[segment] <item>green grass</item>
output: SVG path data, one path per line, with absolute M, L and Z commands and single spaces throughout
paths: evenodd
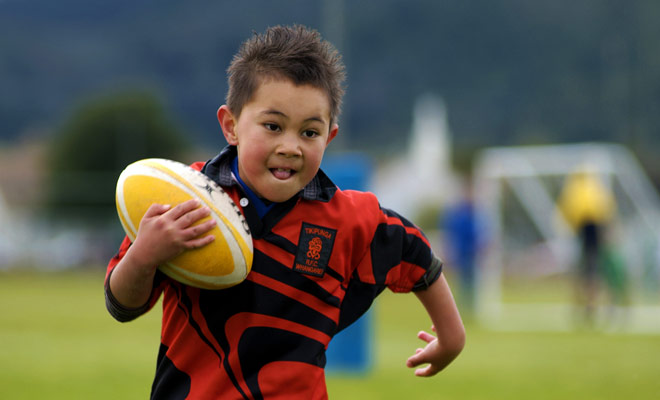
M 585 331 L 560 333 L 494 332 L 469 324 L 467 345 L 463 353 L 447 370 L 432 378 L 417 378 L 405 365 L 405 361 L 418 345 L 417 330 L 428 329 L 429 322 L 414 296 L 384 293 L 375 307 L 374 367 L 368 373 L 357 376 L 328 375 L 328 388 L 332 399 L 594 399 L 660 399 L 660 335 L 619 335 Z M 105 310 L 102 285 L 103 270 L 48 273 L 24 272 L 0 273 L 0 399 L 148 399 L 158 345 L 160 311 L 156 310 L 134 322 L 123 324 L 114 321 Z

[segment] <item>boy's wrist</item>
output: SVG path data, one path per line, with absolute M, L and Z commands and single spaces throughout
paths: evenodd
M 127 252 L 124 257 L 125 262 L 129 264 L 134 273 L 138 273 L 143 274 L 145 278 L 155 275 L 155 273 L 160 263 L 156 261 L 150 260 L 149 257 L 145 257 L 140 248 L 135 246 L 135 243 L 129 247 Z

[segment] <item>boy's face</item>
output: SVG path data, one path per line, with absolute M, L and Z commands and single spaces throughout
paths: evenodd
M 237 145 L 240 177 L 258 196 L 274 202 L 286 201 L 297 193 L 313 179 L 319 169 L 326 146 L 337 135 L 338 125 L 330 126 L 330 107 L 328 98 L 324 91 L 309 85 L 297 86 L 287 80 L 265 80 L 259 87 L 249 102 L 245 104 L 238 120 L 225 105 L 218 110 L 218 118 L 228 144 Z

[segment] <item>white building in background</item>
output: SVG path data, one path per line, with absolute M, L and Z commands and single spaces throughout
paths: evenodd
M 447 111 L 444 101 L 436 95 L 427 94 L 418 98 L 414 104 L 412 125 L 407 148 L 401 153 L 400 157 L 389 161 L 380 159 L 372 181 L 371 189 L 379 198 L 381 205 L 394 210 L 409 218 L 413 219 L 423 208 L 443 205 L 458 192 L 458 183 L 451 166 L 451 156 L 452 146 Z
M 38 213 L 39 202 L 44 196 L 46 173 L 44 160 L 47 142 L 28 138 L 8 147 L 0 147 L 0 270 L 27 267 L 43 269 L 58 269 L 84 265 L 89 258 L 89 253 L 95 249 L 91 247 L 90 232 L 78 227 L 55 227 Z
M 13 219 L 9 210 L 1 189 L 0 190 L 0 269 L 3 269 L 3 266 L 13 263 L 16 257 L 15 250 L 16 249 L 15 236 L 13 233 L 13 225 L 14 227 Z

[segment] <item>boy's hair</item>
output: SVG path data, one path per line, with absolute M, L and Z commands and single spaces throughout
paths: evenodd
M 245 104 L 249 102 L 260 84 L 266 79 L 288 79 L 296 85 L 308 84 L 327 92 L 330 105 L 330 124 L 336 121 L 340 112 L 344 90 L 342 86 L 345 78 L 345 68 L 341 60 L 341 56 L 332 44 L 322 39 L 318 31 L 299 25 L 277 26 L 268 28 L 263 34 L 255 34 L 243 43 L 228 68 L 228 89 L 226 103 L 237 118 Z

